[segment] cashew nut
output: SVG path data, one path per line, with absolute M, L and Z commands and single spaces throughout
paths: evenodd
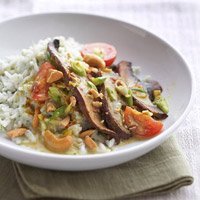
M 92 104 L 94 107 L 98 108 L 102 107 L 102 102 L 97 101 L 93 101 Z
M 47 80 L 47 83 L 52 83 L 62 78 L 63 78 L 63 73 L 60 71 L 54 69 L 50 69 L 49 72 Z
M 56 108 L 54 104 L 52 102 L 48 102 L 46 106 L 46 111 L 48 112 L 52 112 L 56 110 Z
M 88 135 L 86 136 L 84 141 L 86 145 L 89 149 L 93 151 L 96 150 L 97 146 L 96 142 L 90 137 Z
M 69 149 L 72 144 L 73 140 L 72 142 L 72 136 L 68 135 L 64 137 L 60 138 L 56 137 L 51 131 L 47 130 L 46 130 L 44 134 L 44 143 L 46 147 L 47 148 L 52 151 L 57 152 L 64 152 Z
M 75 107 L 76 103 L 76 98 L 74 96 L 70 96 L 70 102 L 72 105 L 72 107 Z
M 99 68 L 105 68 L 106 65 L 105 64 L 104 60 L 102 59 L 98 56 L 94 54 L 86 54 L 83 59 L 83 61 L 87 63 L 89 66 Z
M 113 70 L 107 67 L 106 67 L 101 70 L 104 72 L 111 72 Z
M 88 94 L 93 96 L 95 99 L 99 97 L 99 95 L 98 91 L 97 91 L 94 89 L 90 89 L 88 92 Z
M 8 132 L 7 133 L 7 134 L 9 138 L 13 138 L 24 135 L 26 133 L 27 129 L 25 128 L 18 128 L 13 130 L 12 130 Z
M 93 67 L 89 67 L 86 71 L 88 72 L 86 73 L 92 73 L 92 72 L 96 74 L 98 73 L 98 69 Z
M 90 89 L 88 92 L 89 97 L 91 97 L 93 99 L 97 99 L 98 98 L 103 99 L 103 94 L 98 92 L 94 89 Z
M 85 138 L 87 136 L 91 136 L 94 132 L 96 130 L 92 129 L 91 130 L 87 130 L 81 133 L 80 133 L 79 137 L 81 138 Z

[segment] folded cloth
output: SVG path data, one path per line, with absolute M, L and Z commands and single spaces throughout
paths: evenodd
M 137 196 L 168 192 L 181 187 L 192 184 L 193 178 L 188 169 L 188 165 L 175 138 L 171 137 L 159 147 L 147 154 L 137 159 L 115 167 L 104 169 L 91 171 L 75 172 L 55 171 L 36 168 L 12 162 L 17 180 L 17 181 L 24 197 L 28 199 L 41 198 L 83 199 L 88 200 L 103 199 L 122 199 L 135 197 Z

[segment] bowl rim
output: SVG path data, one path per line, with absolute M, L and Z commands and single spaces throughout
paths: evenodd
M 127 25 L 132 26 L 142 32 L 148 34 L 152 37 L 156 39 L 166 47 L 171 49 L 175 53 L 184 64 L 190 79 L 191 87 L 191 93 L 189 101 L 182 114 L 169 128 L 165 130 L 160 134 L 152 138 L 144 141 L 146 142 L 135 146 L 127 148 L 109 152 L 96 154 L 76 155 L 59 154 L 44 152 L 33 150 L 29 148 L 19 148 L 19 145 L 16 144 L 12 145 L 4 143 L 0 138 L 0 148 L 6 148 L 17 153 L 21 154 L 25 154 L 37 157 L 43 157 L 49 159 L 61 159 L 84 160 L 88 160 L 102 158 L 106 158 L 116 156 L 122 156 L 133 151 L 139 151 L 143 149 L 152 149 L 152 144 L 154 147 L 153 149 L 160 145 L 159 141 L 163 142 L 172 134 L 174 130 L 178 128 L 178 127 L 185 118 L 189 112 L 191 108 L 194 101 L 194 92 L 196 87 L 195 84 L 194 73 L 182 54 L 181 52 L 176 49 L 167 41 L 160 36 L 158 36 L 150 31 L 149 31 L 144 28 L 134 24 L 134 23 L 127 22 L 123 20 L 112 17 L 105 16 L 98 14 L 94 14 L 82 12 L 41 12 L 43 13 L 28 14 L 22 15 L 15 17 L 8 18 L 0 21 L 0 26 L 6 23 L 12 22 L 13 21 L 18 20 L 35 17 L 41 17 L 49 15 L 67 15 L 86 16 L 96 18 L 100 18 L 104 20 L 114 21 L 120 23 Z

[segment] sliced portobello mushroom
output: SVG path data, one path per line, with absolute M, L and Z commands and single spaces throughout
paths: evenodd
M 121 111 L 122 101 L 115 90 L 115 84 L 113 78 L 112 78 L 109 76 L 108 75 L 102 87 L 102 92 L 104 96 L 102 102 L 103 102 L 102 111 L 108 127 L 112 129 L 118 134 L 120 138 L 125 139 L 127 139 L 131 137 L 132 135 L 129 130 L 124 127 L 123 122 L 123 117 Z
M 133 99 L 135 104 L 139 109 L 144 110 L 148 110 L 153 113 L 153 117 L 157 119 L 164 119 L 168 117 L 168 115 L 167 114 L 163 112 L 153 104 L 151 100 L 153 100 L 153 90 L 157 89 L 161 89 L 162 91 L 162 88 L 158 82 L 156 81 L 150 81 L 145 84 L 144 82 L 141 82 L 139 78 L 135 76 L 132 70 L 132 62 L 122 61 L 117 65 L 117 71 L 122 78 L 127 84 L 129 87 L 133 87 L 133 85 L 138 84 L 142 85 L 145 90 L 146 92 L 147 90 L 147 94 L 146 98 L 141 98 L 137 96 L 137 95 L 133 93 Z
M 51 60 L 57 68 L 58 70 L 62 71 L 64 75 L 64 79 L 68 86 L 69 81 L 73 81 L 74 78 L 78 80 L 79 80 L 79 84 L 74 87 L 72 85 L 70 89 L 73 90 L 75 96 L 77 100 L 79 107 L 81 111 L 91 124 L 92 126 L 101 132 L 107 135 L 111 138 L 115 138 L 116 142 L 119 143 L 119 136 L 112 130 L 106 127 L 104 123 L 102 123 L 102 119 L 100 113 L 96 110 L 92 104 L 93 100 L 87 95 L 88 89 L 88 81 L 86 77 L 80 77 L 75 74 L 70 72 L 70 65 L 63 60 L 62 59 L 59 55 L 57 49 L 58 51 L 59 45 L 59 40 L 55 39 L 54 41 L 49 43 L 47 49 L 50 55 Z
M 118 72 L 118 73 L 127 84 L 128 86 L 132 86 L 138 82 L 140 83 L 141 82 L 139 78 L 138 77 L 134 75 L 132 68 L 132 63 L 127 61 L 122 61 L 119 63 L 118 64 L 116 68 L 116 72 Z

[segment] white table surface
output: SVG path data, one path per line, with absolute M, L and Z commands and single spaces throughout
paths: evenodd
M 200 1 L 196 0 L 97 0 L 28 0 L 0 0 L 0 21 L 9 18 L 26 14 L 46 12 L 57 12 L 61 11 L 68 12 L 79 12 L 90 13 L 113 17 L 127 21 L 149 30 L 159 36 L 163 38 L 173 45 L 176 49 L 180 51 L 187 61 L 195 74 L 196 84 L 196 101 L 190 113 L 179 129 L 175 132 L 181 145 L 190 164 L 193 175 L 195 179 L 194 184 L 190 186 L 182 188 L 176 191 L 163 195 L 141 198 L 138 199 L 172 200 L 176 199 L 187 200 L 189 199 L 194 200 L 200 199 L 200 99 L 200 90 L 200 68 L 199 63 L 200 57 Z

